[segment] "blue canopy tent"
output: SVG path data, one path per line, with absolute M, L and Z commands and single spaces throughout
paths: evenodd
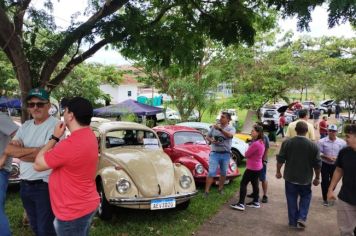
M 6 108 L 21 109 L 21 104 L 22 106 L 21 100 L 17 98 L 13 98 L 9 99 L 5 97 L 1 97 L 0 100 L 0 108 Z
M 129 114 L 134 114 L 138 116 L 151 116 L 163 112 L 162 108 L 152 106 L 145 104 L 140 103 L 136 101 L 129 99 L 120 103 L 100 108 L 94 109 L 94 116 L 105 117 L 114 117 Z

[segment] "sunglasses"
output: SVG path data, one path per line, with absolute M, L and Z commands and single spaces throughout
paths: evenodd
M 34 103 L 36 102 L 29 102 L 31 103 L 27 103 L 27 107 L 30 108 L 34 108 L 36 105 L 38 108 L 42 108 L 49 102 L 40 102 Z

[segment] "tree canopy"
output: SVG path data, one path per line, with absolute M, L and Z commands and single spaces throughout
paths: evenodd
M 205 45 L 202 35 L 213 40 L 220 41 L 225 45 L 234 44 L 242 44 L 253 45 L 256 32 L 255 25 L 269 27 L 268 11 L 272 8 L 279 9 L 283 15 L 297 15 L 300 27 L 307 27 L 310 20 L 310 13 L 315 7 L 324 3 L 329 9 L 329 26 L 349 19 L 353 23 L 355 19 L 355 5 L 353 0 L 335 1 L 317 0 L 311 1 L 269 0 L 265 1 L 217 0 L 212 1 L 194 0 L 90 0 L 84 12 L 86 20 L 80 21 L 76 13 L 71 19 L 71 25 L 62 31 L 55 23 L 52 0 L 45 0 L 42 8 L 38 9 L 33 5 L 31 0 L 0 0 L 0 46 L 12 65 L 21 90 L 22 99 L 32 87 L 41 86 L 51 90 L 58 86 L 75 67 L 97 52 L 101 48 L 111 45 L 121 51 L 125 56 L 135 59 L 147 55 L 155 59 L 152 61 L 161 66 L 169 66 L 172 62 L 181 64 L 188 69 L 198 65 L 202 58 Z M 87 50 L 82 50 L 82 44 L 90 45 Z M 70 58 L 62 65 L 65 58 Z

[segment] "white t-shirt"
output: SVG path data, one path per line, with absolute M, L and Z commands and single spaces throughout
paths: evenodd
M 21 140 L 25 147 L 41 147 L 45 145 L 49 140 L 54 131 L 55 125 L 60 121 L 52 116 L 50 116 L 46 121 L 38 125 L 34 125 L 34 120 L 29 120 L 24 123 L 19 129 L 14 138 L 16 140 Z M 43 172 L 38 172 L 33 169 L 33 162 L 20 161 L 20 179 L 29 180 L 35 180 L 42 179 L 46 182 L 48 182 L 48 177 L 52 170 L 41 171 Z

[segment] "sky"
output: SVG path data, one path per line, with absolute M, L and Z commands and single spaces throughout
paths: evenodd
M 327 8 L 322 6 L 315 9 L 312 14 L 312 21 L 310 24 L 310 32 L 302 31 L 304 32 L 298 32 L 297 29 L 296 18 L 290 18 L 284 19 L 279 20 L 279 24 L 282 30 L 281 35 L 290 30 L 294 31 L 295 37 L 299 37 L 302 35 L 308 35 L 312 37 L 331 36 L 336 36 L 348 38 L 356 37 L 356 32 L 352 30 L 352 29 L 349 23 L 338 25 L 331 29 L 328 28 L 327 23 Z M 59 1 L 53 1 L 54 7 L 54 14 L 56 23 L 64 28 L 70 24 L 70 16 L 74 13 L 80 11 L 85 8 L 87 1 L 85 0 L 61 0 Z M 85 61 L 90 62 L 96 62 L 104 64 L 125 65 L 133 63 L 123 58 L 117 51 L 101 49 L 94 56 Z M 33 3 L 37 7 L 42 5 L 44 0 L 34 0 Z

